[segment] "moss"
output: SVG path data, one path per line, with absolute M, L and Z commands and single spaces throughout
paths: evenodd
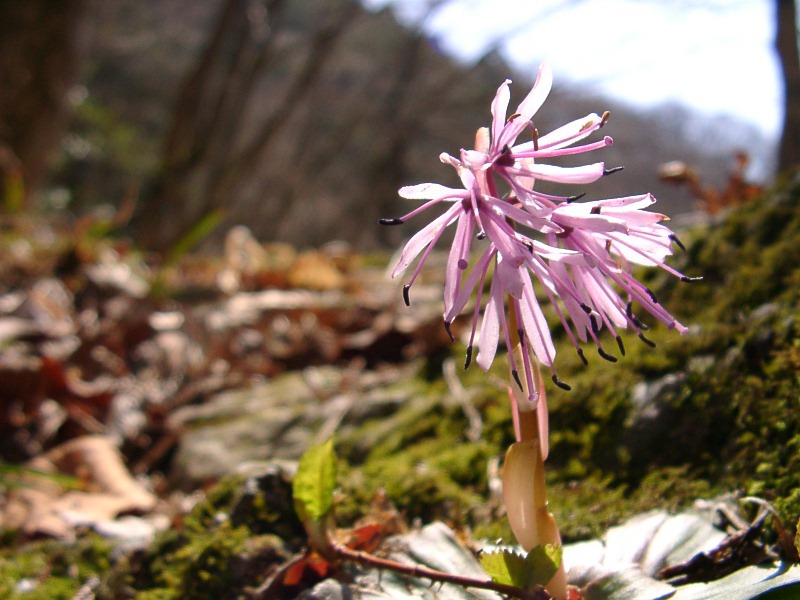
M 120 583 L 139 592 L 137 598 L 147 600 L 181 598 L 229 598 L 246 597 L 246 587 L 260 585 L 271 565 L 282 562 L 302 543 L 302 526 L 296 516 L 291 501 L 291 483 L 280 470 L 270 470 L 261 475 L 249 478 L 234 476 L 223 479 L 211 488 L 185 519 L 180 529 L 168 531 L 158 536 L 146 554 L 119 570 L 133 575 L 120 577 Z
M 4 548 L 0 554 L 0 597 L 15 600 L 31 600 L 72 599 L 81 585 L 93 576 L 102 577 L 109 569 L 111 562 L 111 545 L 98 536 L 89 535 L 69 545 L 57 540 L 31 542 L 19 547 Z M 30 586 L 26 592 L 24 582 L 28 582 Z

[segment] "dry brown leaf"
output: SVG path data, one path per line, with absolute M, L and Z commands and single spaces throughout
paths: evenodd
M 29 462 L 28 467 L 44 475 L 26 477 L 21 487 L 10 493 L 3 517 L 3 527 L 21 531 L 27 535 L 46 535 L 69 539 L 74 537 L 74 526 L 91 526 L 94 522 L 107 521 L 125 513 L 135 512 L 142 513 L 152 510 L 158 499 L 130 475 L 113 440 L 105 435 L 78 437 Z M 48 478 L 47 474 L 72 476 L 81 482 L 83 490 L 67 489 L 59 483 L 56 477 Z

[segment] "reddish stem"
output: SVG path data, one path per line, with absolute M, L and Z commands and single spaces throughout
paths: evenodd
M 351 549 L 334 541 L 331 545 L 331 549 L 340 559 L 352 561 L 366 566 L 394 571 L 411 577 L 424 578 L 445 583 L 452 583 L 467 588 L 476 588 L 492 590 L 510 597 L 522 600 L 551 600 L 551 596 L 540 584 L 533 591 L 529 591 L 488 580 L 483 580 L 465 576 L 447 573 L 419 565 L 409 565 L 378 557 L 364 552 Z

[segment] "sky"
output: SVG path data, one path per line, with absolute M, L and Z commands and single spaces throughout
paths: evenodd
M 532 78 L 540 62 L 546 59 L 553 68 L 555 80 L 579 84 L 637 106 L 651 107 L 665 101 L 677 101 L 708 114 L 730 116 L 756 125 L 766 136 L 777 137 L 782 123 L 783 90 L 780 81 L 780 66 L 774 51 L 773 0 L 449 0 L 423 23 L 425 28 L 442 50 L 467 63 L 477 60 L 493 43 L 514 67 L 530 71 Z M 362 0 L 369 9 L 392 4 L 402 22 L 418 23 L 422 12 L 431 0 Z

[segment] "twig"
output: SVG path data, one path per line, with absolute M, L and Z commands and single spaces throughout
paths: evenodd
M 532 591 L 525 590 L 489 580 L 485 580 L 459 575 L 447 573 L 419 565 L 407 565 L 391 560 L 378 557 L 364 552 L 351 549 L 343 545 L 333 542 L 330 549 L 342 560 L 349 560 L 370 567 L 394 571 L 411 577 L 424 578 L 444 583 L 452 583 L 467 588 L 471 587 L 495 591 L 510 597 L 522 600 L 551 600 L 550 594 L 541 586 Z

